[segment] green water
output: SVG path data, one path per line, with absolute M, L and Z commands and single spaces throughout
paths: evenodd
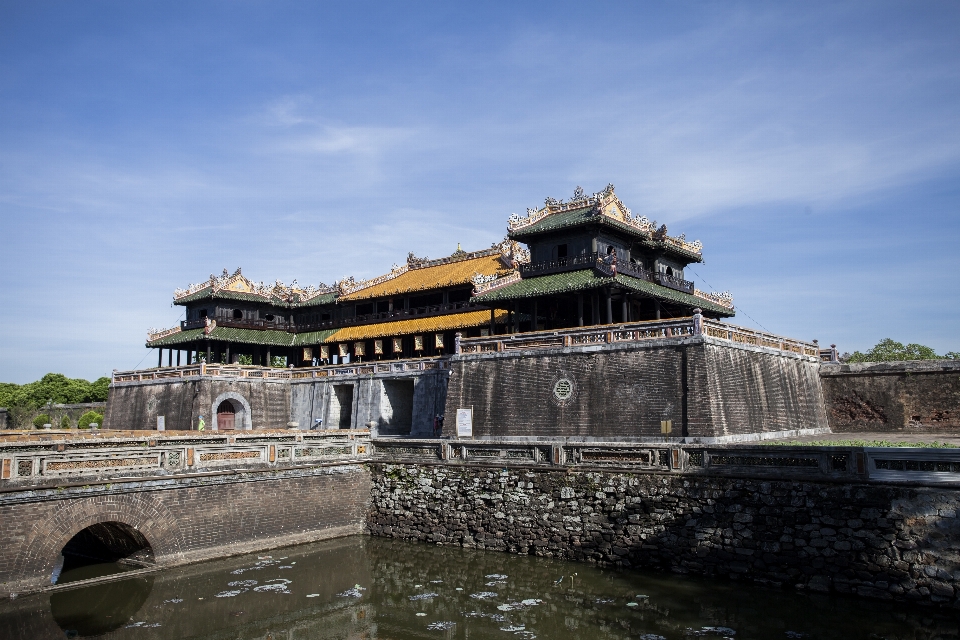
M 497 638 L 510 639 L 731 638 L 886 638 L 909 639 L 958 637 L 958 616 L 918 607 L 910 608 L 848 598 L 806 595 L 730 582 L 713 582 L 665 574 L 613 570 L 540 558 L 432 546 L 360 536 L 191 566 L 53 594 L 23 597 L 0 604 L 0 638 L 96 637 L 134 639 L 186 638 L 284 640 L 315 639 Z

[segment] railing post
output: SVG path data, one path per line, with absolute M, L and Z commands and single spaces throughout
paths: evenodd
M 454 349 L 454 353 L 457 355 L 461 354 L 461 345 L 462 333 L 458 331 L 455 335 Z
M 703 321 L 702 310 L 699 308 L 695 308 L 693 311 L 693 334 L 696 336 L 702 335 L 703 329 Z

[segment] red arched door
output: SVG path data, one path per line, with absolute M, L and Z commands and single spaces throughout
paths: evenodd
M 224 400 L 219 406 L 217 410 L 217 422 L 218 430 L 235 430 L 235 421 L 236 411 L 232 404 L 229 400 Z

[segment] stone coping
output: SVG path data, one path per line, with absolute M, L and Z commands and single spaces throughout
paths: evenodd
M 840 364 L 841 363 L 821 363 L 820 376 L 867 375 L 898 374 L 913 373 L 927 373 L 960 372 L 960 360 L 921 360 L 917 361 L 895 361 Z
M 232 431 L 207 431 L 201 432 L 193 430 L 186 431 L 126 430 L 52 430 L 47 430 L 0 433 L 0 443 L 68 441 L 112 441 L 124 439 L 158 439 L 183 437 L 198 438 L 222 438 L 226 436 L 255 437 L 306 434 L 334 437 L 359 436 L 369 435 L 369 429 L 336 430 L 272 429 L 238 430 Z

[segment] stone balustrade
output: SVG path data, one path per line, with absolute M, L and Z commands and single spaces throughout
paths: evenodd
M 233 470 L 247 470 L 363 460 L 369 456 L 369 433 L 353 431 L 349 436 L 334 432 L 262 431 L 231 434 L 191 432 L 105 432 L 92 433 L 50 432 L 9 437 L 0 435 L 0 487 L 21 488 L 25 485 L 41 486 L 64 481 L 114 480 Z
M 605 469 L 630 472 L 745 477 L 784 480 L 838 480 L 842 481 L 931 485 L 960 484 L 960 449 L 841 447 L 757 445 L 708 445 L 614 441 L 600 442 L 539 439 L 460 440 L 410 439 L 373 439 L 369 452 L 373 461 L 402 464 L 487 464 L 499 467 L 526 467 L 582 469 Z

